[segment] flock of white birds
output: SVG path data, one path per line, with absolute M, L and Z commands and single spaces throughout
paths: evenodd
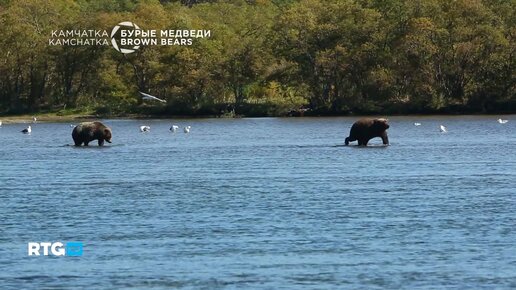
M 150 126 L 144 125 L 143 125 L 139 127 L 140 131 L 140 132 L 145 133 L 150 132 Z M 31 134 L 32 130 L 32 128 L 30 124 L 29 126 L 21 131 L 24 134 Z M 180 127 L 176 125 L 172 125 L 169 130 L 173 133 L 175 133 L 178 131 Z M 441 133 L 447 133 L 448 129 L 443 125 L 439 125 L 439 129 Z M 508 123 L 509 120 L 500 118 L 496 121 L 500 124 L 504 124 Z M 183 132 L 186 133 L 190 133 L 191 127 L 192 126 L 187 126 L 183 128 Z M 34 117 L 32 119 L 32 123 L 36 123 L 38 118 Z M 423 124 L 418 122 L 417 122 L 413 124 L 415 125 L 413 126 L 420 126 Z M 0 121 L 0 127 L 2 127 L 2 121 Z M 70 127 L 74 127 L 76 125 L 70 125 Z
M 150 126 L 144 125 L 143 125 L 139 127 L 140 131 L 140 132 L 145 133 L 150 132 Z M 22 132 L 20 133 L 27 134 L 31 134 L 32 132 L 32 125 L 27 125 L 29 126 L 20 131 Z M 176 125 L 172 125 L 169 130 L 173 133 L 176 133 L 179 129 L 180 127 Z M 183 132 L 186 133 L 190 133 L 191 127 L 192 126 L 187 126 L 183 128 Z M 37 123 L 37 119 L 36 117 L 32 117 L 32 122 L 33 124 Z M 0 119 L 0 127 L 2 127 L 3 123 Z M 75 125 L 71 124 L 70 123 L 70 127 L 75 127 Z
M 439 128 L 440 132 L 443 133 L 448 133 L 448 129 L 443 125 L 440 125 Z M 499 118 L 497 121 L 499 124 L 504 124 L 508 123 L 509 120 Z M 421 126 L 422 124 L 418 122 L 416 122 L 415 124 L 414 122 L 414 126 Z
M 141 125 L 143 126 L 140 126 L 140 132 L 145 133 L 150 132 L 150 126 L 145 125 Z M 179 127 L 180 126 L 174 125 L 172 125 L 169 130 L 173 133 L 175 133 L 178 131 Z M 187 126 L 183 128 L 183 132 L 185 133 L 189 133 L 191 128 L 191 126 Z
M 24 134 L 31 134 L 32 130 L 32 128 L 30 124 L 28 127 L 20 131 Z M 37 121 L 37 119 L 34 115 L 32 118 L 32 123 L 36 123 Z M 2 121 L 0 121 L 0 127 L 2 127 Z

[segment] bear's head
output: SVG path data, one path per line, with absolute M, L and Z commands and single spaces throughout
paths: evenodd
M 388 123 L 388 119 L 380 118 L 374 120 L 373 126 L 378 132 L 382 132 L 386 130 L 390 127 Z
M 109 128 L 105 128 L 104 131 L 104 140 L 109 143 L 111 143 L 112 134 L 110 129 Z

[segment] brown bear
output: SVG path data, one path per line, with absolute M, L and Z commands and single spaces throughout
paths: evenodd
M 384 145 L 389 145 L 389 142 L 386 130 L 390 127 L 387 119 L 380 118 L 378 119 L 365 118 L 357 121 L 352 125 L 349 136 L 345 140 L 345 145 L 349 145 L 349 142 L 358 141 L 358 145 L 366 146 L 370 139 L 377 137 L 381 137 Z
M 94 140 L 98 140 L 98 145 L 103 146 L 105 141 L 111 143 L 112 134 L 111 129 L 100 122 L 82 122 L 74 128 L 72 133 L 72 137 L 76 146 L 81 146 L 82 142 L 86 146 L 88 146 L 88 143 Z

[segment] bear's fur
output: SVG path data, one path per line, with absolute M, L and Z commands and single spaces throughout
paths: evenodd
M 72 137 L 76 146 L 81 146 L 82 142 L 86 146 L 88 146 L 88 143 L 94 140 L 98 140 L 98 145 L 103 146 L 105 141 L 111 143 L 112 134 L 111 129 L 100 122 L 83 122 L 78 125 L 74 128 L 72 133 Z
M 384 145 L 389 145 L 389 142 L 386 130 L 390 127 L 387 119 L 380 118 L 378 119 L 365 118 L 357 121 L 352 125 L 349 136 L 345 140 L 345 145 L 349 145 L 349 142 L 358 141 L 358 145 L 366 146 L 370 139 L 377 137 L 381 137 Z

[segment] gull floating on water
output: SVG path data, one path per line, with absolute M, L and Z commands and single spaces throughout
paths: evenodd
M 0 121 L 0 128 L 2 125 L 2 121 Z
M 448 132 L 446 127 L 442 125 L 440 125 L 440 132 L 443 133 L 447 133 Z
M 498 121 L 497 119 L 498 123 L 502 124 L 506 124 L 508 121 L 509 120 L 498 119 Z
M 34 116 L 31 118 L 33 119 L 33 123 L 36 123 L 37 122 L 37 118 Z
M 189 133 L 190 131 L 191 126 L 188 126 L 184 127 L 184 133 Z
M 421 126 L 421 123 L 416 123 L 418 122 L 414 123 L 414 126 Z
M 141 92 L 138 92 L 142 95 L 142 99 L 145 100 L 151 100 L 160 101 L 158 102 L 166 103 L 166 101 L 157 97 L 153 96 L 152 95 Z
M 140 132 L 149 132 L 150 130 L 150 126 L 140 126 Z
M 175 125 L 172 125 L 169 130 L 174 133 L 179 129 L 179 126 Z
M 21 132 L 24 134 L 30 134 L 32 130 L 31 131 L 31 127 L 30 124 L 27 128 L 22 130 Z

